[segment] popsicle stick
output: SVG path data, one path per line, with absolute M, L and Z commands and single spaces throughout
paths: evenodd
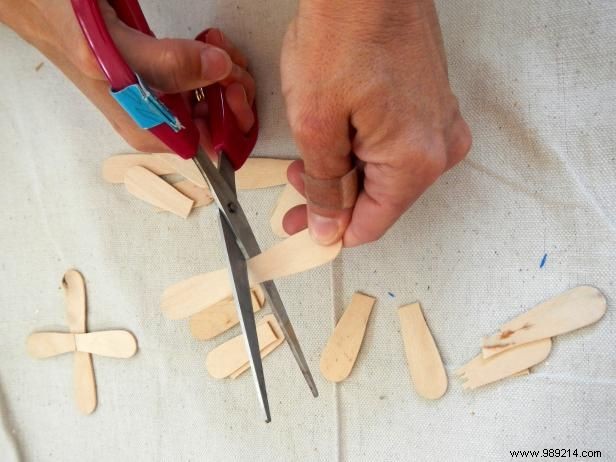
M 82 352 L 86 352 L 108 357 L 119 358 L 130 358 L 137 352 L 137 345 L 136 340 L 130 332 L 123 330 L 110 330 L 106 331 L 93 332 L 75 335 L 75 343 L 77 351 Z
M 63 275 L 62 285 L 66 306 L 66 310 L 67 322 L 71 333 L 82 333 L 86 331 L 86 300 L 85 283 L 82 275 L 76 269 L 70 269 Z
M 74 352 L 76 350 L 75 341 L 75 334 L 69 333 L 46 332 L 32 333 L 27 339 L 27 352 L 32 357 L 42 359 L 70 352 Z
M 270 225 L 273 232 L 280 237 L 287 237 L 290 235 L 283 229 L 283 219 L 286 213 L 292 208 L 298 205 L 305 204 L 306 200 L 291 184 L 287 184 L 279 197 L 277 203 L 270 220 Z
M 236 305 L 233 298 L 228 298 L 217 303 L 190 317 L 189 325 L 191 333 L 194 337 L 200 340 L 208 340 L 217 336 L 239 323 Z M 261 309 L 261 304 L 252 290 L 251 292 L 253 311 L 256 312 Z
M 349 305 L 342 315 L 326 345 L 320 359 L 320 369 L 324 377 L 331 382 L 339 382 L 347 378 L 351 372 L 362 344 L 366 328 L 372 308 L 375 302 L 375 298 L 359 293 L 355 293 Z
M 266 188 L 285 184 L 288 182 L 287 175 L 287 168 L 294 160 L 267 158 L 263 158 L 249 157 L 244 164 L 236 173 L 236 181 L 238 189 L 244 190 Z
M 263 319 L 268 322 L 270 326 L 275 333 L 277 340 L 264 348 L 260 348 L 260 352 L 261 358 L 265 358 L 268 355 L 284 342 L 285 339 L 282 331 L 274 316 L 273 315 L 269 315 L 263 318 Z M 228 378 L 235 379 L 241 375 L 241 374 L 250 369 L 250 364 L 247 360 L 246 363 L 240 368 L 231 374 Z
M 175 214 L 183 218 L 187 217 L 191 210 L 194 202 L 158 176 L 141 166 L 133 166 L 127 170 L 124 178 L 124 182 L 127 190 L 136 197 L 157 207 Z
M 411 376 L 415 389 L 419 395 L 427 399 L 438 399 L 444 394 L 447 388 L 447 378 L 439 352 L 422 313 L 419 302 L 401 307 L 398 311 L 406 354 Z
M 456 372 L 465 381 L 462 388 L 469 389 L 473 389 L 512 376 L 529 368 L 545 360 L 549 354 L 552 342 L 550 338 L 547 338 L 523 344 L 507 350 L 497 355 L 486 359 L 480 354 Z
M 275 186 L 287 183 L 286 171 L 292 160 L 264 158 L 249 158 L 241 169 L 236 172 L 236 186 L 238 190 L 255 189 Z M 196 185 L 203 187 L 207 186 L 206 182 L 192 159 L 185 160 L 174 154 L 159 154 L 159 156 L 167 162 L 170 167 Z
M 600 291 L 590 286 L 580 286 L 569 290 L 538 305 L 532 309 L 503 325 L 498 333 L 489 337 L 485 337 L 482 342 L 482 351 L 484 358 L 488 358 L 516 346 L 537 340 L 552 337 L 572 331 L 591 324 L 599 320 L 606 311 L 606 299 Z
M 75 396 L 78 407 L 82 413 L 89 414 L 93 412 L 96 407 L 97 403 L 96 386 L 95 382 L 91 356 L 89 353 L 81 352 L 74 352 L 74 380 Z
M 206 367 L 210 375 L 215 378 L 223 378 L 227 377 L 240 368 L 249 360 L 245 348 L 245 341 L 242 334 L 220 345 L 208 353 L 206 360 Z M 260 349 L 264 348 L 278 340 L 269 322 L 260 322 L 257 326 L 257 333 Z
M 292 236 L 249 260 L 248 265 L 251 287 L 262 282 L 287 276 L 319 266 L 331 261 L 337 256 L 343 243 L 339 242 L 328 246 L 321 246 L 315 243 L 308 233 L 308 229 Z M 162 297 L 161 307 L 165 316 L 170 319 L 183 319 L 199 312 L 208 307 L 231 296 L 231 288 L 229 282 L 227 269 L 220 270 L 195 276 L 167 288 Z
M 141 166 L 147 169 L 157 175 L 163 175 L 175 173 L 175 169 L 159 155 L 155 154 L 122 154 L 109 157 L 103 163 L 102 175 L 104 180 L 111 183 L 123 183 L 125 174 L 128 169 L 134 166 Z

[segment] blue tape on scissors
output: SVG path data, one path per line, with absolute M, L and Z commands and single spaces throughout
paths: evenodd
M 123 89 L 118 91 L 110 91 L 112 96 L 141 128 L 148 129 L 164 123 L 172 128 L 176 132 L 184 128 L 180 122 L 152 92 L 137 75 L 138 82 Z

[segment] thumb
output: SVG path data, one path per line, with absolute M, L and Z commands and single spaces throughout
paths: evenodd
M 221 48 L 195 40 L 179 39 L 157 39 L 127 26 L 116 18 L 108 22 L 108 28 L 118 48 L 130 67 L 146 81 L 151 86 L 166 93 L 176 93 L 206 86 L 226 78 L 231 72 L 233 65 L 231 58 L 226 51 Z
M 303 185 L 308 204 L 307 211 L 308 227 L 313 238 L 318 244 L 326 245 L 336 242 L 341 239 L 350 221 L 354 196 L 350 205 L 342 200 L 341 192 L 344 193 L 344 177 L 352 170 L 351 147 L 348 118 L 342 114 L 337 114 L 322 107 L 310 112 L 310 117 L 291 118 L 291 126 L 304 163 Z

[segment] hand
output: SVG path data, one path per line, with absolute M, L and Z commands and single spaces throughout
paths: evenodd
M 156 39 L 128 27 L 118 19 L 114 11 L 106 1 L 100 0 L 99 4 L 109 31 L 120 52 L 129 65 L 151 87 L 166 93 L 178 93 L 219 82 L 227 87 L 226 92 L 227 100 L 242 129 L 248 131 L 254 122 L 251 106 L 255 95 L 255 84 L 247 69 L 247 60 L 219 30 L 213 29 L 207 36 L 208 45 L 195 40 L 173 39 Z M 83 36 L 72 9 L 70 0 L 0 0 L 0 20 L 41 51 L 101 110 L 115 129 L 131 145 L 139 151 L 168 151 L 167 147 L 147 131 L 140 129 L 108 93 L 109 86 Z M 197 106 L 194 115 L 202 135 L 201 143 L 208 150 L 210 140 L 203 118 L 207 114 L 202 106 Z
M 364 182 L 353 209 L 335 210 L 310 205 L 293 208 L 284 218 L 286 232 L 293 233 L 308 226 L 316 241 L 325 245 L 343 238 L 344 246 L 354 246 L 378 239 L 441 174 L 464 158 L 471 146 L 470 130 L 459 112 L 458 103 L 449 86 L 446 61 L 436 11 L 432 0 L 300 0 L 298 15 L 290 25 L 284 40 L 281 65 L 283 92 L 286 100 L 289 122 L 303 160 L 291 165 L 288 175 L 293 185 L 303 194 L 302 172 L 318 179 L 340 178 L 351 169 L 354 161 L 363 164 Z

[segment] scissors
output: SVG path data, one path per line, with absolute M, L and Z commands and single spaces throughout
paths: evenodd
M 141 128 L 148 130 L 175 153 L 185 159 L 192 159 L 209 187 L 219 210 L 220 228 L 226 251 L 236 307 L 261 408 L 267 423 L 271 420 L 247 272 L 247 260 L 261 253 L 257 240 L 237 198 L 235 183 L 235 171 L 241 167 L 254 148 L 258 131 L 255 107 L 255 123 L 247 135 L 241 131 L 225 99 L 224 88 L 218 84 L 196 90 L 196 99 L 207 101 L 209 113 L 208 124 L 214 148 L 218 156 L 217 167 L 199 145 L 199 132 L 192 119 L 190 108 L 180 94 L 161 94 L 150 89 L 129 67 L 117 49 L 108 31 L 96 0 L 71 0 L 78 22 L 90 47 L 110 85 L 110 93 Z M 267 281 L 263 286 L 272 306 L 272 310 L 314 397 L 318 397 L 318 391 L 279 293 L 273 281 Z M 109 0 L 119 18 L 128 26 L 153 36 L 137 0 Z M 207 30 L 197 36 L 197 40 L 205 41 Z

